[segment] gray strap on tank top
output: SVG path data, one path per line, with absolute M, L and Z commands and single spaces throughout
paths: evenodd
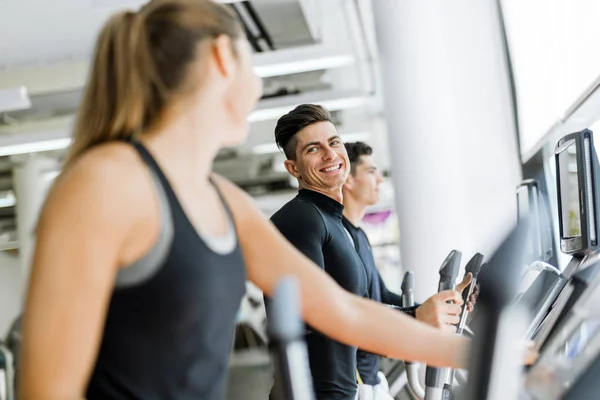
M 158 239 L 152 248 L 140 259 L 129 266 L 120 269 L 117 275 L 115 284 L 117 288 L 121 288 L 133 286 L 141 283 L 152 277 L 159 269 L 164 262 L 166 257 L 169 253 L 174 234 L 173 220 L 171 213 L 171 208 L 165 190 L 155 170 L 149 169 L 151 173 L 152 179 L 156 190 L 160 215 L 160 231 Z
M 210 250 L 217 254 L 226 255 L 232 252 L 235 248 L 237 244 L 237 238 L 235 232 L 235 228 L 232 220 L 230 215 L 226 212 L 227 222 L 227 233 L 222 236 L 213 236 L 198 232 L 198 234 Z

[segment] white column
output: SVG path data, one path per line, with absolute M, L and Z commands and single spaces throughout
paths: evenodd
M 503 50 L 495 2 L 468 0 L 424 0 L 420 1 L 372 0 L 382 74 L 384 100 L 401 237 L 403 269 L 415 271 L 415 292 L 417 300 L 422 301 L 436 290 L 440 265 L 451 249 L 463 251 L 463 266 L 476 250 L 488 255 L 495 248 L 516 216 L 515 189 L 521 178 L 505 54 Z
M 21 310 L 21 295 L 19 261 L 16 257 L 9 254 L 4 251 L 0 253 L 0 337 L 5 337 L 11 324 L 14 320 Z
M 16 217 L 17 233 L 19 244 L 19 258 L 21 270 L 21 292 L 24 296 L 27 287 L 35 243 L 35 229 L 41 208 L 45 199 L 50 182 L 45 175 L 49 172 L 58 169 L 58 164 L 56 160 L 40 154 L 29 154 L 12 158 L 11 160 L 14 164 L 13 171 L 13 179 L 16 198 Z

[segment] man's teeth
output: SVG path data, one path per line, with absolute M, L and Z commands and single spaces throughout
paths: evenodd
M 333 166 L 325 169 L 324 171 L 327 172 L 329 172 L 340 169 L 340 165 L 336 165 L 338 166 Z

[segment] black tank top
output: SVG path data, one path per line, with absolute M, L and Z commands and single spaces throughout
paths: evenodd
M 172 240 L 164 260 L 153 274 L 137 284 L 114 289 L 106 318 L 102 341 L 86 395 L 87 400 L 111 399 L 176 400 L 220 400 L 224 398 L 229 355 L 232 344 L 236 315 L 245 291 L 245 269 L 241 251 L 237 239 L 232 251 L 222 255 L 213 251 L 198 233 L 187 217 L 162 171 L 148 151 L 140 143 L 133 143 L 142 158 L 153 172 L 164 189 L 173 224 Z M 231 223 L 232 217 L 229 209 L 221 197 Z

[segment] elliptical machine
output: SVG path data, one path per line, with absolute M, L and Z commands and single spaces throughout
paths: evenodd
M 271 304 L 271 313 L 268 322 L 268 332 L 271 340 L 269 345 L 275 366 L 277 377 L 280 383 L 279 388 L 283 392 L 279 394 L 279 398 L 290 400 L 314 400 L 314 394 L 308 359 L 308 355 L 304 338 L 304 325 L 300 312 L 300 296 L 297 282 L 292 278 L 285 278 L 280 281 L 276 288 Z
M 542 350 L 555 329 L 598 274 L 600 269 L 593 259 L 593 254 L 599 249 L 598 234 L 599 227 L 597 198 L 600 168 L 593 143 L 593 133 L 588 129 L 567 135 L 559 140 L 555 150 L 556 178 L 558 191 L 557 195 L 559 214 L 560 248 L 563 253 L 572 255 L 572 259 L 562 272 L 553 266 L 540 261 L 534 262 L 528 269 L 523 283 L 526 288 L 518 297 L 518 302 L 532 310 L 525 338 L 535 341 L 537 349 Z M 520 205 L 527 203 L 519 198 L 519 215 L 525 215 L 540 224 L 540 213 L 536 211 L 536 202 L 531 196 L 538 193 L 529 181 L 527 190 L 521 189 L 517 194 L 530 199 L 525 207 Z M 529 241 L 529 253 L 536 249 L 540 249 L 541 238 L 546 229 L 537 228 L 541 235 L 537 236 L 535 227 L 531 230 L 533 239 Z M 533 251 L 539 257 L 547 257 L 546 253 Z M 535 279 L 528 277 L 533 274 Z
M 528 244 L 526 252 L 526 263 L 530 264 L 537 261 L 541 261 L 552 265 L 556 263 L 554 259 L 554 250 L 552 234 L 551 214 L 549 209 L 547 200 L 541 190 L 538 181 L 531 179 L 525 179 L 519 185 L 516 190 L 518 220 L 524 219 L 528 221 L 529 231 Z
M 419 381 L 418 372 L 419 364 L 408 361 L 404 361 L 406 370 L 407 380 L 407 387 L 412 397 L 419 400 L 423 399 L 425 395 L 424 390 Z M 403 279 L 401 288 L 402 290 L 402 302 L 403 307 L 411 307 L 415 305 L 413 292 L 414 280 L 414 271 L 407 271 Z
M 18 366 L 17 363 L 21 340 L 21 325 L 22 315 L 19 315 L 15 320 L 11 326 L 4 342 L 0 340 L 0 400 L 12 400 L 17 398 L 16 387 L 16 379 Z
M 589 129 L 567 135 L 559 140 L 555 149 L 556 176 L 558 192 L 557 196 L 559 213 L 560 251 L 573 257 L 562 273 L 566 281 L 532 338 L 536 342 L 538 349 L 542 350 L 548 338 L 552 336 L 554 328 L 560 325 L 566 315 L 598 275 L 600 271 L 600 263 L 595 262 L 596 254 L 600 248 L 598 237 L 600 226 L 598 218 L 599 204 L 597 197 L 600 189 L 600 167 L 593 143 L 593 134 Z
M 454 396 L 454 391 L 453 387 L 455 376 L 455 371 L 449 368 L 434 368 L 428 366 L 426 372 L 426 387 L 425 400 L 438 400 L 436 399 L 451 400 Z M 467 306 L 467 302 L 474 289 L 477 284 L 479 273 L 483 265 L 484 257 L 481 253 L 476 253 L 469 261 L 465 267 L 465 277 L 469 272 L 473 276 L 472 280 L 468 287 L 462 293 L 463 302 L 460 321 L 457 327 L 456 335 L 462 335 L 465 331 L 468 314 Z M 438 291 L 454 289 L 456 279 L 460 265 L 460 258 L 450 268 L 444 269 L 440 269 L 440 282 Z
M 425 380 L 425 400 L 430 400 L 445 399 L 449 398 L 451 392 L 446 382 L 448 378 L 449 369 L 445 368 L 438 368 L 427 366 Z M 459 251 L 453 250 L 449 254 L 439 270 L 440 278 L 438 288 L 438 292 L 449 290 L 455 289 L 456 280 L 460 267 L 460 263 L 462 255 Z
M 477 334 L 473 340 L 470 358 L 468 384 L 460 388 L 460 394 L 456 397 L 462 400 L 501 400 L 518 398 L 524 349 L 521 344 L 527 324 L 527 310 L 520 304 L 515 304 L 514 300 L 521 275 L 521 267 L 525 261 L 524 243 L 527 236 L 527 225 L 524 221 L 514 228 L 486 264 L 485 274 L 479 277 L 481 293 L 478 299 Z
M 411 362 L 405 362 L 406 366 L 408 381 L 408 389 L 413 398 L 421 400 L 451 399 L 453 390 L 452 386 L 453 384 L 455 375 L 453 370 L 446 368 L 436 368 L 427 366 L 426 370 L 425 385 L 425 390 L 422 388 L 418 379 L 418 365 Z M 471 273 L 473 278 L 469 286 L 464 291 L 462 295 L 463 299 L 463 304 L 461 314 L 461 319 L 457 327 L 457 334 L 462 335 L 465 330 L 468 314 L 467 305 L 467 301 L 476 286 L 479 273 L 483 264 L 484 256 L 477 252 L 469 261 L 465 268 L 465 275 Z M 453 250 L 445 259 L 440 269 L 440 279 L 437 291 L 451 290 L 455 288 L 455 284 L 459 269 L 462 255 L 459 251 Z M 406 306 L 411 306 L 415 303 L 412 297 L 412 272 L 408 272 L 405 276 L 402 287 L 403 293 L 403 301 L 406 300 Z
M 14 400 L 14 380 L 13 357 L 11 352 L 0 340 L 0 400 Z
M 600 372 L 600 313 L 597 306 L 600 301 L 600 256 L 598 239 L 599 185 L 600 168 L 593 143 L 593 133 L 587 129 L 563 137 L 556 146 L 555 157 L 557 176 L 561 252 L 574 256 L 566 269 L 570 277 L 539 329 L 536 336 L 541 355 L 538 362 L 526 376 L 526 390 L 522 394 L 521 399 L 551 400 L 560 399 L 577 400 L 597 397 L 600 386 L 598 379 Z
M 491 366 L 481 369 L 482 365 L 493 363 L 489 354 L 503 354 L 503 349 L 511 339 L 508 331 L 495 334 L 490 330 L 475 347 L 471 371 L 479 375 L 470 388 L 467 400 L 484 400 L 500 398 L 547 400 L 579 400 L 595 398 L 600 390 L 600 382 L 597 377 L 600 372 L 600 314 L 597 310 L 597 305 L 600 300 L 600 259 L 598 237 L 598 178 L 600 170 L 593 144 L 592 132 L 586 129 L 563 137 L 557 144 L 555 155 L 557 178 L 561 251 L 573 257 L 562 273 L 568 280 L 546 312 L 539 327 L 535 331 L 533 337 L 541 353 L 538 361 L 526 376 L 526 389 L 518 393 L 515 388 L 519 387 L 523 366 L 498 362 L 495 369 Z M 519 303 L 508 308 L 496 286 L 494 298 L 489 298 L 488 288 L 482 287 L 482 293 L 477 306 L 486 308 L 486 304 L 500 304 L 487 313 L 489 319 L 502 322 L 502 313 L 519 309 Z M 511 377 L 515 384 L 498 386 L 498 377 Z M 515 263 L 502 262 L 509 273 Z M 501 279 L 495 282 L 495 286 L 505 281 Z M 500 285 L 507 291 L 511 288 L 506 285 Z
M 463 335 L 467 326 L 467 321 L 469 314 L 467 307 L 467 303 L 469 298 L 473 292 L 478 282 L 479 274 L 484 265 L 484 256 L 477 252 L 469 261 L 465 267 L 465 276 L 470 273 L 472 274 L 472 280 L 469 286 L 464 290 L 462 295 L 463 303 L 460 322 L 457 327 L 456 335 Z M 457 378 L 459 384 L 466 384 L 466 378 L 463 378 L 462 374 L 455 370 L 450 370 L 446 384 L 448 391 L 453 392 L 454 379 Z

